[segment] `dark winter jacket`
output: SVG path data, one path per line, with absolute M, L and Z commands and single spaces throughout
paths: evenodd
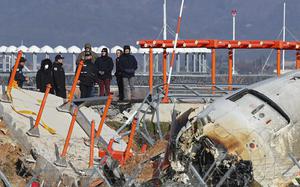
M 80 84 L 87 86 L 93 86 L 97 79 L 97 69 L 94 63 L 90 60 L 86 60 L 85 62 L 84 60 L 84 64 L 81 71 L 79 79 L 80 80 Z
M 120 57 L 117 57 L 115 61 L 116 66 L 116 70 L 115 75 L 117 77 L 122 77 L 122 73 L 120 69 Z
M 53 88 L 52 68 L 52 63 L 50 59 L 46 59 L 42 60 L 41 66 L 37 73 L 36 77 L 36 81 L 37 89 L 41 90 L 39 91 L 41 92 L 45 92 L 46 90 L 47 84 L 51 84 L 52 88 L 51 87 L 50 93 L 54 93 Z
M 120 70 L 123 77 L 130 78 L 135 76 L 135 72 L 137 69 L 137 63 L 136 59 L 133 55 L 129 54 L 124 54 L 120 57 L 119 66 Z
M 101 80 L 112 79 L 112 71 L 114 66 L 112 58 L 108 56 L 100 56 L 102 57 L 98 57 L 95 64 L 96 64 L 98 73 L 98 78 Z
M 26 78 L 23 73 L 23 69 L 24 67 L 20 65 L 19 65 L 16 72 L 14 80 L 17 82 L 18 86 L 18 87 L 22 88 L 23 86 L 23 84 L 26 80 Z M 11 74 L 14 68 L 14 65 L 12 69 L 8 80 L 10 80 Z
M 53 65 L 52 71 L 53 75 L 53 83 L 54 89 L 57 95 L 57 93 L 65 93 L 66 91 L 65 74 L 64 67 L 63 69 L 63 64 L 56 62 Z

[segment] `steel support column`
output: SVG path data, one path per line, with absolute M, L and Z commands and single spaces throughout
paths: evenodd
M 280 76 L 281 72 L 281 50 L 279 49 L 277 49 L 277 76 Z
M 228 86 L 229 84 L 228 89 L 231 90 L 232 90 L 233 76 L 232 78 L 233 70 L 233 51 L 231 48 L 228 53 Z
M 212 49 L 211 58 L 211 79 L 212 87 L 213 91 L 215 89 L 216 81 L 216 49 Z
M 300 69 L 300 53 L 298 50 L 296 53 L 296 69 Z
M 154 49 L 150 48 L 149 53 L 149 90 L 151 95 L 152 95 L 153 87 L 153 50 Z

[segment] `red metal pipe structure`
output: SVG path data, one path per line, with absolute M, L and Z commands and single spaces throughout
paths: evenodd
M 232 90 L 233 76 L 232 78 L 233 72 L 233 52 L 231 48 L 228 53 L 228 83 L 229 87 L 228 85 L 228 90 Z
M 96 121 L 92 120 L 91 125 L 90 140 L 90 149 L 89 164 L 89 168 L 93 168 L 94 164 L 94 146 L 95 130 L 95 122 Z
M 277 76 L 280 76 L 281 72 L 281 50 L 279 49 L 277 49 Z
M 77 109 L 76 107 L 73 113 L 72 118 L 68 132 L 66 140 L 64 145 L 63 150 L 61 154 L 61 157 L 65 157 L 67 153 L 67 148 L 68 150 L 70 140 L 74 127 L 78 111 L 78 107 Z
M 164 48 L 163 55 L 163 65 L 162 69 L 163 75 L 163 84 L 164 86 L 163 87 L 165 91 L 167 88 L 167 53 L 166 48 Z
M 176 31 L 175 40 L 173 45 L 174 45 L 172 53 L 172 56 L 170 64 L 169 72 L 168 77 L 168 81 L 166 86 L 165 95 L 162 101 L 162 102 L 167 103 L 169 102 L 168 96 L 170 81 L 171 83 L 171 79 L 173 68 L 174 63 L 175 59 L 175 55 L 178 42 L 178 38 L 179 36 L 181 23 L 183 8 L 185 0 L 182 0 L 181 4 L 180 11 L 177 23 L 177 27 Z
M 149 50 L 149 91 L 152 96 L 153 93 L 153 50 L 151 47 Z
M 126 161 L 129 158 L 133 155 L 131 151 L 132 146 L 135 133 L 136 129 L 137 120 L 135 117 L 132 123 L 131 130 L 131 131 L 128 142 L 126 148 L 124 152 L 122 151 L 116 151 L 111 147 L 113 147 L 114 139 L 111 139 L 108 145 L 107 150 L 108 151 L 100 150 L 99 151 L 99 157 L 103 158 L 108 152 L 112 157 L 113 159 L 118 160 L 121 165 L 123 165 Z M 146 149 L 145 145 L 144 147 L 143 145 L 142 151 L 145 151 Z
M 104 110 L 103 114 L 101 118 L 101 121 L 100 121 L 96 135 L 96 138 L 99 138 L 100 137 L 103 126 L 108 112 L 110 106 L 113 98 L 113 93 L 110 93 L 107 100 Z
M 212 90 L 216 89 L 215 88 L 216 82 L 216 49 L 212 49 L 211 58 L 211 76 Z
M 147 144 L 143 144 L 141 148 L 141 153 L 146 153 L 147 149 Z
M 300 53 L 298 50 L 296 53 L 296 69 L 300 69 Z
M 270 40 L 227 40 L 205 39 L 199 39 L 197 40 L 155 40 L 155 42 L 152 40 L 141 40 L 136 43 L 142 48 L 147 48 L 151 45 L 151 48 L 174 48 L 172 49 L 181 48 L 207 48 L 212 49 L 212 78 L 211 76 L 213 88 L 216 83 L 215 74 L 215 50 L 218 49 L 277 49 L 277 62 L 276 67 L 277 75 L 280 76 L 281 72 L 280 66 L 282 61 L 280 60 L 281 54 L 281 50 L 297 50 L 296 57 L 296 69 L 300 69 L 300 52 L 298 51 L 300 48 L 300 41 L 292 41 Z M 166 85 L 165 90 L 166 93 L 163 102 L 168 102 L 167 98 L 171 74 L 169 74 L 167 87 Z M 173 52 L 170 66 L 170 73 L 172 73 L 172 67 L 175 59 L 175 55 Z M 229 78 L 233 76 L 229 74 L 228 77 L 228 81 L 229 85 L 232 84 L 231 78 Z M 166 69 L 165 71 L 163 67 L 163 74 L 166 74 Z M 229 64 L 230 68 L 230 61 Z
M 73 83 L 68 99 L 68 103 L 71 103 L 73 101 L 74 95 L 76 88 L 77 83 L 80 76 L 81 71 L 84 64 L 83 60 L 82 62 L 81 60 L 80 62 L 77 69 L 74 79 Z
M 180 40 L 176 43 L 176 47 L 179 48 L 199 48 L 203 47 L 207 48 L 226 49 L 278 49 L 278 48 L 282 50 L 296 50 L 300 49 L 300 41 L 291 41 L 269 40 L 227 40 L 205 39 L 199 39 L 197 40 Z M 149 48 L 151 45 L 151 48 L 173 48 L 176 41 L 172 40 L 156 40 L 153 45 L 153 40 L 141 40 L 137 42 L 140 47 L 143 48 Z
M 9 96 L 10 98 L 12 88 L 13 82 L 15 78 L 15 77 L 19 64 L 21 58 L 23 53 L 22 51 L 19 51 L 17 57 L 13 70 L 10 77 L 7 89 L 7 93 Z

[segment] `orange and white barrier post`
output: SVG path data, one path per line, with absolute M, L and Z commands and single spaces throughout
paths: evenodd
M 104 110 L 103 114 L 101 118 L 100 125 L 99 123 L 98 129 L 96 134 L 96 138 L 99 138 L 100 137 L 103 126 L 108 112 L 110 106 L 113 98 L 113 93 L 110 93 L 107 100 Z
M 19 64 L 21 58 L 23 53 L 21 52 L 23 51 L 19 51 L 17 57 L 15 64 L 10 76 L 9 82 L 7 87 L 6 94 L 1 96 L 0 100 L 4 102 L 8 102 L 10 103 L 12 101 L 11 92 L 13 85 L 13 83 L 15 79 L 15 77 Z
M 135 133 L 136 129 L 137 120 L 135 117 L 132 123 L 131 130 L 131 131 L 128 143 L 127 142 L 127 146 L 125 152 L 124 160 L 126 161 L 130 156 L 130 151 L 132 146 Z
M 74 95 L 79 78 L 83 67 L 84 63 L 85 62 L 81 61 L 80 62 L 78 65 L 75 76 L 73 82 L 68 98 L 67 102 L 66 102 L 60 106 L 58 107 L 57 108 L 58 111 L 70 113 L 70 112 L 72 109 L 72 107 L 71 107 L 74 97 Z
M 185 0 L 182 0 L 181 5 L 180 11 L 177 23 L 177 26 L 175 38 L 174 45 L 173 49 L 172 56 L 170 64 L 169 72 L 167 86 L 166 85 L 165 95 L 162 101 L 164 103 L 168 103 L 169 101 L 168 97 L 170 82 L 171 84 L 171 79 L 172 75 L 173 67 L 175 59 L 175 55 L 177 46 L 178 39 L 180 31 L 180 28 L 182 16 L 183 8 Z
M 94 146 L 95 130 L 95 123 L 94 119 L 91 123 L 91 127 L 90 138 L 90 149 L 89 164 L 89 168 L 93 168 L 94 164 Z
M 42 115 L 46 102 L 47 98 L 51 88 L 53 87 L 49 84 L 48 84 L 45 92 L 44 95 L 39 111 L 36 119 L 35 124 L 28 132 L 27 130 L 27 134 L 30 136 L 36 137 L 40 137 L 39 130 L 38 128 Z
M 17 57 L 16 62 L 15 64 L 12 72 L 10 78 L 7 89 L 7 91 L 10 95 L 12 87 L 15 77 L 19 64 L 21 58 L 23 53 L 21 52 L 23 51 L 19 51 Z
M 67 167 L 66 157 L 68 148 L 69 146 L 70 140 L 74 127 L 76 120 L 76 119 L 78 112 L 78 108 L 75 108 L 75 109 L 73 113 L 72 118 L 68 132 L 63 149 L 63 150 L 60 156 L 54 163 L 56 165 L 62 167 Z
M 80 62 L 77 69 L 74 79 L 72 87 L 68 98 L 68 102 L 71 103 L 73 101 L 74 95 L 76 88 L 77 83 L 79 79 L 82 68 L 84 64 L 83 60 L 82 62 L 81 60 Z

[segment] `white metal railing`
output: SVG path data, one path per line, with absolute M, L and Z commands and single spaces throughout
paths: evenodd
M 15 61 L 18 50 L 22 50 L 24 55 L 28 60 L 26 64 L 25 71 L 31 72 L 35 72 L 38 70 L 40 63 L 39 63 L 42 59 L 47 58 L 54 59 L 55 55 L 62 54 L 65 58 L 66 65 L 65 66 L 66 72 L 70 73 L 75 72 L 76 68 L 76 60 L 79 53 L 83 50 L 76 46 L 72 46 L 68 48 L 62 46 L 58 46 L 54 48 L 47 46 L 40 48 L 34 45 L 30 47 L 22 46 L 17 47 L 13 46 L 5 47 L 7 46 L 0 46 L 0 72 L 9 72 L 13 65 Z M 175 73 L 208 73 L 207 60 L 206 56 L 210 53 L 210 50 L 201 48 L 197 49 L 190 49 L 186 48 L 182 49 L 177 49 L 175 68 Z M 136 57 L 139 63 L 138 66 L 139 67 L 137 72 L 143 74 L 148 74 L 149 54 L 149 49 L 138 49 L 131 45 L 132 52 Z M 154 49 L 154 73 L 162 73 L 162 49 Z M 117 49 L 122 49 L 119 45 L 112 48 L 108 48 L 111 57 L 115 58 L 115 53 Z M 107 46 L 101 46 L 99 47 L 93 47 L 92 50 L 98 54 L 100 54 L 102 49 Z M 169 63 L 172 49 L 167 49 L 167 60 L 169 65 Z

